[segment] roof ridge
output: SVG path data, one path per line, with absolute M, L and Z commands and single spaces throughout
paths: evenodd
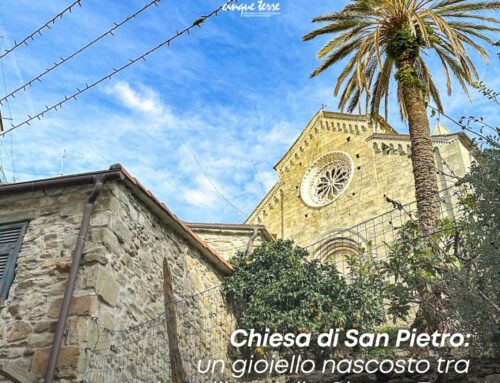
M 117 177 L 110 181 L 117 181 L 126 182 L 126 186 L 129 186 L 131 190 L 140 201 L 141 199 L 140 194 L 144 195 L 149 201 L 160 209 L 179 229 L 183 231 L 188 238 L 192 240 L 194 245 L 198 247 L 200 251 L 213 261 L 220 270 L 226 272 L 230 272 L 233 268 L 217 251 L 210 246 L 190 228 L 182 221 L 162 202 L 137 179 L 133 176 L 120 164 L 114 164 L 109 169 L 91 172 L 67 175 L 45 179 L 41 179 L 9 184 L 0 184 L 0 196 L 10 194 L 22 192 L 30 192 L 55 187 L 67 187 L 95 183 L 98 175 L 112 175 Z

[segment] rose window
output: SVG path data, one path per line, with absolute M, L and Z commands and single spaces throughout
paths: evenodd
M 340 196 L 347 188 L 353 176 L 353 162 L 349 155 L 343 152 L 335 151 L 324 155 L 318 158 L 308 170 L 303 179 L 301 187 L 301 195 L 304 202 L 311 207 L 322 207 L 332 202 Z

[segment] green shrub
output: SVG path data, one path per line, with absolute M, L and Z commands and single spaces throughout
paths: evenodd
M 349 283 L 339 274 L 333 263 L 321 263 L 317 261 L 308 261 L 309 255 L 307 251 L 294 245 L 292 241 L 280 241 L 273 243 L 265 243 L 250 254 L 240 252 L 230 260 L 235 268 L 234 273 L 224 281 L 224 287 L 236 312 L 240 328 L 253 329 L 262 332 L 268 330 L 284 333 L 292 333 L 311 332 L 313 337 L 332 328 L 346 329 L 355 327 L 361 331 L 368 331 L 384 321 L 383 305 L 379 292 L 379 286 L 375 286 L 372 280 L 361 278 L 355 278 Z

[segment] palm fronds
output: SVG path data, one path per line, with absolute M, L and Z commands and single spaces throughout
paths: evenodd
M 322 35 L 334 36 L 321 48 L 317 56 L 322 62 L 310 75 L 314 77 L 345 59 L 348 59 L 339 76 L 334 91 L 335 96 L 340 94 L 339 107 L 351 111 L 362 106 L 363 96 L 366 96 L 371 114 L 376 116 L 383 102 L 387 105 L 387 99 L 392 81 L 391 76 L 402 68 L 402 62 L 409 63 L 415 72 L 425 97 L 434 101 L 438 109 L 443 109 L 439 91 L 425 61 L 430 57 L 437 57 L 442 65 L 448 95 L 452 92 L 452 75 L 468 95 L 468 87 L 478 78 L 476 69 L 468 54 L 468 50 L 473 50 L 485 59 L 489 56 L 481 43 L 493 44 L 492 33 L 500 32 L 500 20 L 492 16 L 491 11 L 500 10 L 500 1 L 438 0 L 353 0 L 340 11 L 314 18 L 313 23 L 327 23 L 304 36 L 304 40 L 310 40 Z M 406 112 L 400 102 L 401 114 L 405 118 Z M 401 88 L 397 93 L 401 102 Z

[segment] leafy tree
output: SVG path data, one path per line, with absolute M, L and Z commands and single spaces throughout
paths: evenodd
M 410 220 L 400 228 L 393 243 L 389 245 L 389 252 L 388 259 L 383 261 L 378 265 L 377 274 L 383 277 L 385 281 L 383 295 L 388 303 L 388 313 L 396 323 L 397 318 L 406 321 L 415 315 L 412 327 L 432 331 L 442 328 L 446 320 L 445 308 L 447 304 L 446 293 L 446 286 L 444 286 L 444 277 L 451 265 L 455 266 L 459 263 L 455 253 L 454 223 L 447 219 L 438 221 L 438 229 L 430 238 L 424 235 L 416 222 Z M 420 308 L 415 312 L 414 308 Z
M 280 241 L 273 243 L 265 243 L 250 254 L 241 252 L 231 259 L 235 272 L 224 281 L 224 288 L 234 307 L 241 328 L 252 329 L 263 332 L 267 329 L 285 334 L 306 332 L 314 335 L 333 328 L 345 329 L 350 328 L 357 328 L 362 331 L 371 329 L 384 320 L 383 303 L 378 292 L 380 286 L 374 279 L 354 278 L 350 284 L 339 274 L 333 263 L 308 262 L 308 251 L 294 245 L 292 241 Z M 296 352 L 301 350 L 290 350 Z
M 449 119 L 458 125 L 461 129 L 473 134 L 475 144 L 482 149 L 477 155 L 477 160 L 473 165 L 470 172 L 457 183 L 467 192 L 460 197 L 459 208 L 463 214 L 455 224 L 454 236 L 455 252 L 458 262 L 449 266 L 443 280 L 447 288 L 449 299 L 447 314 L 460 329 L 474 335 L 473 347 L 480 352 L 493 352 L 500 356 L 500 211 L 498 199 L 500 180 L 500 128 L 489 123 L 483 117 L 465 116 L 456 121 L 445 115 Z M 487 87 L 486 83 L 480 82 L 474 86 L 482 95 L 494 104 L 499 105 L 497 97 L 499 93 Z
M 473 87 L 478 90 L 481 94 L 489 100 L 492 101 L 498 105 L 500 105 L 500 103 L 497 98 L 500 94 L 499 92 L 494 91 L 486 86 L 486 85 L 483 81 L 479 81 L 474 83 L 473 82 Z
M 460 238 L 459 267 L 451 267 L 445 277 L 445 282 L 449 288 L 450 304 L 449 311 L 451 317 L 459 318 L 459 323 L 465 331 L 476 335 L 475 346 L 489 352 L 492 346 L 496 353 L 500 353 L 500 201 L 499 196 L 500 174 L 500 142 L 499 137 L 500 129 L 497 128 L 497 135 L 488 137 L 487 146 L 483 151 L 469 173 L 459 183 L 470 186 L 472 190 L 462 201 L 464 215 L 457 226 L 456 236 Z
M 384 99 L 387 114 L 388 96 L 393 73 L 397 84 L 397 92 L 402 119 L 408 120 L 412 149 L 412 161 L 420 228 L 428 236 L 436 230 L 440 204 L 433 152 L 426 109 L 426 102 L 433 100 L 440 112 L 443 108 L 439 93 L 425 59 L 434 54 L 442 64 L 449 94 L 452 90 L 450 72 L 454 76 L 468 95 L 467 87 L 477 79 L 477 73 L 465 47 L 471 48 L 484 58 L 489 56 L 479 42 L 494 43 L 485 33 L 500 30 L 491 24 L 500 23 L 497 18 L 480 14 L 500 9 L 500 1 L 439 0 L 399 0 L 393 1 L 371 0 L 352 0 L 341 11 L 314 18 L 313 22 L 327 23 L 303 37 L 306 41 L 325 34 L 333 36 L 318 53 L 318 58 L 324 60 L 311 75 L 315 76 L 347 58 L 347 63 L 338 78 L 334 93 L 338 95 L 343 86 L 339 106 L 350 111 L 360 108 L 366 95 L 366 106 L 370 105 L 372 118 L 376 116 Z
M 385 281 L 382 294 L 388 305 L 388 314 L 395 318 L 407 320 L 412 317 L 412 308 L 419 307 L 414 324 L 422 329 L 456 330 L 474 335 L 472 345 L 475 350 L 484 353 L 500 353 L 500 206 L 499 198 L 500 172 L 500 129 L 496 128 L 496 134 L 480 134 L 477 141 L 485 145 L 469 173 L 458 182 L 458 206 L 459 216 L 454 222 L 447 219 L 438 221 L 438 230 L 430 237 L 424 235 L 416 222 L 409 221 L 400 229 L 393 243 L 389 245 L 389 259 L 371 265 L 372 274 L 379 276 Z M 466 124 L 474 120 L 483 125 L 483 119 L 467 118 Z

